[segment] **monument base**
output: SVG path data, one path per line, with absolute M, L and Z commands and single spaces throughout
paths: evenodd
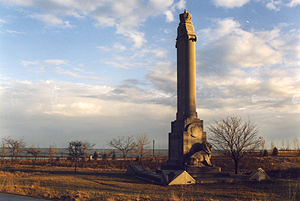
M 221 168 L 219 167 L 214 166 L 210 167 L 187 167 L 185 168 L 188 173 L 194 178 L 204 178 L 213 177 L 217 175 L 217 174 L 221 172 Z
M 174 165 L 166 164 L 168 165 L 163 165 L 161 166 L 161 170 L 173 170 L 175 171 L 180 170 L 184 170 L 188 173 L 194 178 L 204 178 L 213 177 L 218 174 L 221 173 L 221 169 L 220 167 L 212 166 L 213 167 L 206 166 L 202 167 L 198 166 L 186 166 Z
M 167 164 L 165 165 L 161 165 L 161 170 L 185 170 L 185 167 L 180 165 Z
M 185 167 L 185 169 L 167 169 L 157 170 L 156 172 L 152 171 L 148 171 L 140 165 L 136 164 L 130 164 L 127 170 L 126 174 L 130 175 L 149 182 L 161 185 L 188 185 L 193 184 L 216 183 L 229 183 L 239 181 L 271 181 L 270 177 L 260 168 L 249 176 L 250 175 L 243 175 L 233 174 L 221 172 L 221 168 L 213 166 L 214 167 Z M 169 167 L 171 166 L 165 165 L 164 167 Z

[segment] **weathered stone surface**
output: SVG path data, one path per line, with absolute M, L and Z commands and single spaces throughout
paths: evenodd
M 180 22 L 177 30 L 178 32 L 176 41 L 177 55 L 177 109 L 176 120 L 171 123 L 171 133 L 169 133 L 169 154 L 168 167 L 175 167 L 179 169 L 183 168 L 186 163 L 192 163 L 194 160 L 193 165 L 205 166 L 206 165 L 210 166 L 209 156 L 203 152 L 199 153 L 193 152 L 193 146 L 206 142 L 206 132 L 203 131 L 203 121 L 197 117 L 196 106 L 196 60 L 195 43 L 197 39 L 195 34 L 193 25 L 191 21 L 192 15 L 185 10 L 184 13 L 180 14 Z M 202 162 L 206 160 L 206 164 Z
M 212 146 L 206 141 L 206 132 L 203 131 L 203 120 L 201 120 L 197 117 L 196 106 L 196 61 L 195 42 L 198 40 L 195 34 L 193 25 L 191 21 L 192 15 L 185 10 L 184 13 L 180 14 L 180 22 L 177 30 L 178 33 L 176 41 L 177 55 L 177 109 L 176 120 L 171 123 L 171 133 L 169 133 L 169 159 L 166 166 L 165 164 L 161 167 L 163 171 L 175 172 L 186 171 L 191 176 L 195 178 L 202 178 L 213 177 L 221 171 L 219 167 L 214 167 L 210 162 Z M 172 175 L 166 176 L 168 183 Z
M 251 174 L 247 180 L 250 181 L 258 181 L 271 180 L 271 179 L 267 174 L 262 168 L 258 168 L 256 171 Z
M 152 171 L 148 171 L 140 165 L 138 164 L 130 164 L 128 167 L 126 174 L 137 177 L 138 178 L 154 183 L 159 184 L 163 183 L 162 182 L 162 175 Z
M 182 120 L 188 118 L 197 118 L 196 105 L 196 66 L 195 43 L 197 38 L 194 32 L 194 28 L 191 20 L 192 16 L 185 10 L 183 14 L 180 14 L 180 23 L 177 30 L 178 32 L 176 44 L 177 52 L 177 116 L 176 120 Z
M 212 145 L 209 143 L 205 141 L 202 143 L 197 143 L 193 144 L 190 150 L 187 154 L 184 155 L 184 165 L 187 166 L 197 166 L 201 167 L 208 166 L 210 167 L 213 166 L 210 161 L 211 157 Z
M 213 166 L 214 167 L 186 167 L 186 170 L 192 177 L 197 178 L 210 178 L 214 177 L 219 173 L 221 172 L 221 169 L 222 168 Z
M 184 170 L 163 170 L 162 173 L 162 178 L 163 184 L 168 185 L 180 185 L 187 184 L 185 185 L 191 184 L 195 184 L 196 182 L 196 181 L 189 173 Z

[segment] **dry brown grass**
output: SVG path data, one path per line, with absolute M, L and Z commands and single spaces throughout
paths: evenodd
M 99 200 L 120 201 L 131 200 L 142 201 L 146 200 L 181 201 L 186 200 L 213 201 L 234 200 L 238 201 L 247 200 L 265 201 L 270 200 L 289 200 L 293 201 L 300 200 L 300 179 L 296 175 L 286 175 L 289 177 L 283 179 L 283 174 L 279 177 L 273 177 L 275 182 L 271 182 L 252 183 L 242 182 L 226 184 L 202 184 L 183 186 L 161 186 L 147 183 L 135 178 L 125 175 L 126 167 L 121 168 L 124 164 L 118 165 L 117 162 L 105 166 L 103 162 L 101 169 L 95 165 L 88 168 L 81 169 L 75 174 L 73 167 L 51 167 L 39 165 L 34 168 L 30 164 L 24 165 L 12 165 L 4 163 L 0 164 L 0 192 L 5 193 L 9 193 L 41 198 L 61 200 Z M 254 156 L 245 163 L 249 164 L 248 169 L 256 169 L 258 165 L 268 171 L 287 172 L 294 167 L 296 174 L 300 167 L 299 157 L 291 158 L 285 158 L 260 157 Z M 227 158 L 222 161 L 218 161 L 223 165 L 227 163 L 229 171 L 230 165 Z M 156 162 L 149 162 L 145 161 L 144 165 L 157 166 Z M 277 161 L 277 169 L 270 164 Z M 244 163 L 243 167 L 246 167 Z

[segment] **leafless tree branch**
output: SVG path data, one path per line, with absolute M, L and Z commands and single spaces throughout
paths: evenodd
M 237 116 L 233 115 L 224 119 L 222 118 L 219 122 L 214 119 L 214 123 L 209 125 L 208 129 L 210 132 L 209 139 L 212 143 L 215 148 L 225 155 L 233 159 L 235 164 L 235 173 L 238 174 L 238 161 L 248 153 L 259 147 L 261 143 L 261 138 L 257 138 L 258 128 L 256 124 L 251 123 L 250 117 L 247 122 L 243 122 L 241 118 Z
M 136 146 L 136 143 L 134 141 L 134 137 L 132 136 L 120 136 L 122 137 L 115 138 L 107 142 L 108 145 L 119 150 L 122 154 L 124 159 L 127 155 L 127 154 L 134 150 Z
M 144 134 L 144 135 L 137 136 L 136 139 L 137 140 L 136 145 L 136 149 L 135 147 L 136 153 L 142 158 L 146 153 L 147 155 L 147 153 L 146 149 L 149 148 L 149 145 L 151 142 L 148 136 L 146 135 L 148 134 Z
M 23 139 L 15 140 L 11 139 L 11 137 L 6 137 L 4 138 L 3 139 L 3 145 L 4 143 L 6 147 L 11 151 L 12 155 L 12 164 L 15 162 L 13 161 L 18 159 L 17 158 L 20 152 L 24 151 L 23 150 L 26 146 L 26 144 Z

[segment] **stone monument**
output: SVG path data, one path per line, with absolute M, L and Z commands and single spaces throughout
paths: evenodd
M 177 49 L 177 109 L 176 120 L 171 123 L 171 133 L 169 133 L 169 158 L 166 166 L 162 166 L 162 170 L 181 170 L 185 169 L 189 173 L 199 172 L 201 168 L 202 171 L 206 168 L 204 172 L 211 172 L 212 168 L 214 172 L 220 172 L 219 168 L 214 168 L 210 161 L 211 151 L 212 147 L 206 140 L 206 132 L 203 131 L 203 120 L 201 120 L 197 117 L 196 106 L 196 63 L 195 42 L 198 40 L 195 34 L 193 25 L 191 21 L 192 16 L 185 8 L 184 13 L 180 14 L 180 22 L 177 31 L 176 47 Z M 205 167 L 212 167 L 208 169 Z
M 201 183 L 222 182 L 234 182 L 237 180 L 243 180 L 249 178 L 248 180 L 265 180 L 269 179 L 263 170 L 258 170 L 250 176 L 238 175 L 232 175 L 228 173 L 221 173 L 221 168 L 212 165 L 210 161 L 211 155 L 212 145 L 206 141 L 206 132 L 203 131 L 203 121 L 197 117 L 196 106 L 196 70 L 195 43 L 197 39 L 191 19 L 192 17 L 185 8 L 184 14 L 180 14 L 180 23 L 178 27 L 178 33 L 176 45 L 177 51 L 177 109 L 176 120 L 171 123 L 171 133 L 169 133 L 169 158 L 167 164 L 161 166 L 161 170 L 156 170 L 156 172 L 148 171 L 140 165 L 136 164 L 130 164 L 127 170 L 127 174 L 154 183 L 168 185 L 177 185 Z

